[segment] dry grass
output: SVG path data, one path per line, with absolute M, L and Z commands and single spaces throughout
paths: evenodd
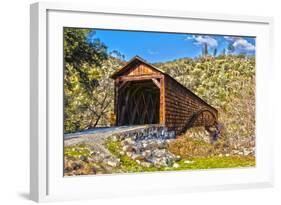
M 207 157 L 221 155 L 225 155 L 229 153 L 231 148 L 229 144 L 225 141 L 223 139 L 219 139 L 219 140 L 212 144 L 203 139 L 198 138 L 196 139 L 192 138 L 190 133 L 180 136 L 175 140 L 170 143 L 168 148 L 170 152 L 171 152 L 182 157 L 183 159 L 187 159 L 199 157 Z

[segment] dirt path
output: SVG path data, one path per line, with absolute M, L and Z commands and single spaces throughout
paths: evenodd
M 99 128 L 91 130 L 81 132 L 66 134 L 64 136 L 64 146 L 71 146 L 83 143 L 98 144 L 103 144 L 106 139 L 117 134 L 121 134 L 131 132 L 136 132 L 145 129 L 149 128 L 152 126 L 156 126 L 154 125 L 136 125 L 134 126 L 124 126 L 105 128 Z

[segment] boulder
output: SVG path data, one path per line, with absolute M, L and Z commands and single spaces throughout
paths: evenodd
M 114 134 L 111 138 L 111 140 L 115 142 L 119 140 L 119 137 L 115 135 Z
M 180 161 L 181 159 L 182 158 L 178 155 L 175 156 L 175 161 Z
M 163 157 L 159 158 L 154 158 L 152 161 L 153 165 L 158 168 L 172 166 L 172 161 L 166 157 Z
M 181 166 L 177 163 L 174 163 L 173 166 L 173 168 L 179 168 Z
M 108 159 L 104 161 L 106 162 L 106 164 L 112 167 L 116 167 L 120 165 L 120 162 L 117 160 L 112 159 Z
M 139 154 L 132 154 L 131 158 L 134 160 L 144 160 L 145 159 L 143 155 Z
M 74 161 L 71 165 L 72 169 L 74 170 L 78 170 L 84 167 L 83 166 L 83 165 L 79 163 L 75 162 Z
M 126 154 L 128 157 L 132 157 L 132 154 L 134 153 L 130 152 L 126 152 Z
M 142 156 L 146 158 L 149 158 L 151 156 L 152 152 L 151 150 L 146 150 L 142 152 Z
M 251 154 L 251 151 L 245 150 L 244 149 L 243 153 L 246 157 L 247 156 Z
M 166 150 L 164 149 L 155 149 L 157 150 L 153 150 L 153 155 L 152 153 L 153 156 L 158 158 L 165 157 L 166 153 Z
M 89 162 L 87 156 L 82 156 L 84 155 L 80 156 L 80 160 L 88 163 Z
M 127 152 L 132 152 L 133 151 L 133 147 L 130 145 L 126 145 L 122 147 L 122 151 Z

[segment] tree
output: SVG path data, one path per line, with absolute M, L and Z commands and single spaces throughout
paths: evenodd
M 85 86 L 86 91 L 91 92 L 92 89 L 97 86 L 97 82 L 95 78 L 90 78 L 95 76 L 89 75 L 89 71 L 88 67 L 95 66 L 101 66 L 101 62 L 107 58 L 106 50 L 106 46 L 98 40 L 92 41 L 88 41 L 88 34 L 92 32 L 93 33 L 95 32 L 90 29 L 64 28 L 64 52 L 65 70 L 65 74 L 68 75 L 69 71 L 68 69 L 70 65 L 77 71 L 81 82 Z
M 220 55 L 225 56 L 226 54 L 226 49 L 224 48 L 223 47 L 222 54 Z
M 104 68 L 104 63 L 108 58 L 106 46 L 97 39 L 93 38 L 89 39 L 89 36 L 93 37 L 94 31 L 90 29 L 70 28 L 65 28 L 64 31 L 64 132 L 71 132 L 79 130 L 88 129 L 97 126 L 102 119 L 112 100 L 112 92 L 109 88 L 108 82 L 105 82 L 104 76 L 108 77 L 109 74 L 104 71 L 109 68 Z
M 230 44 L 229 42 L 228 47 L 227 49 L 229 54 L 233 54 L 235 52 L 235 48 L 231 42 Z
M 109 55 L 115 58 L 116 58 L 121 61 L 125 61 L 125 55 L 120 52 L 116 50 L 114 50 L 110 52 Z
M 213 57 L 216 57 L 217 53 L 217 48 L 215 48 L 213 52 Z
M 208 57 L 208 47 L 207 43 L 204 43 L 202 49 L 202 56 L 206 57 L 207 55 Z

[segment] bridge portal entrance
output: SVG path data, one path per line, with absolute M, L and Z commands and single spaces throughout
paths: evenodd
M 152 80 L 141 80 L 139 81 L 130 81 L 125 83 L 119 91 L 118 95 L 117 112 L 117 125 L 132 125 L 155 124 L 159 124 L 160 120 L 160 90 L 155 84 Z

